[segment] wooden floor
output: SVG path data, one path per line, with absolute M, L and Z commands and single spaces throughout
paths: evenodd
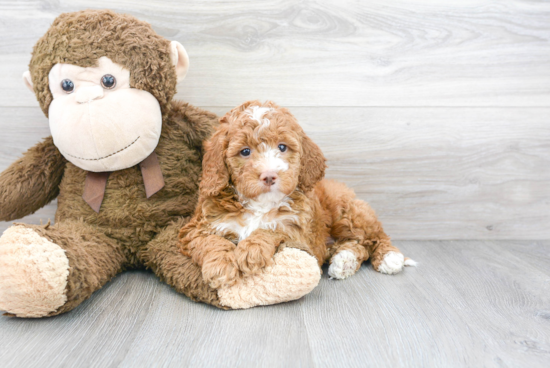
M 216 367 L 529 367 L 548 367 L 550 363 L 550 241 L 400 241 L 396 243 L 405 254 L 420 262 L 417 268 L 407 268 L 404 273 L 392 276 L 376 273 L 370 265 L 364 265 L 355 276 L 343 281 L 328 280 L 326 274 L 312 293 L 295 302 L 240 311 L 224 311 L 192 302 L 160 282 L 150 273 L 143 271 L 129 272 L 121 275 L 77 309 L 65 315 L 39 320 L 0 318 L 0 367 Z

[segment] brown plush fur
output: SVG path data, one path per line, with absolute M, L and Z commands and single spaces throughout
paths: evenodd
M 217 292 L 204 283 L 199 268 L 177 250 L 177 233 L 196 207 L 202 156 L 202 142 L 210 137 L 218 121 L 215 115 L 185 103 L 170 101 L 175 93 L 176 75 L 170 57 L 169 41 L 155 34 L 150 25 L 130 16 L 117 14 L 110 11 L 86 11 L 60 15 L 35 47 L 30 65 L 36 95 L 45 114 L 52 99 L 48 84 L 48 73 L 55 63 L 68 63 L 84 67 L 95 65 L 99 57 L 106 56 L 130 69 L 131 87 L 148 91 L 156 97 L 163 111 L 162 133 L 156 151 L 166 186 L 150 198 L 146 198 L 142 175 L 138 166 L 110 173 L 100 213 L 96 213 L 82 198 L 86 172 L 65 160 L 49 138 L 32 148 L 0 175 L 0 220 L 4 221 L 16 219 L 31 213 L 57 197 L 59 202 L 54 226 L 27 226 L 64 249 L 69 260 L 70 270 L 66 291 L 68 302 L 50 315 L 62 313 L 74 308 L 118 273 L 126 269 L 147 266 L 161 278 L 193 299 L 219 306 Z
M 384 256 L 390 251 L 399 252 L 390 242 L 374 212 L 366 203 L 355 198 L 353 191 L 340 183 L 324 180 L 325 159 L 319 147 L 309 139 L 289 111 L 271 102 L 250 101 L 234 109 L 223 118 L 218 129 L 206 146 L 198 207 L 193 218 L 180 232 L 182 253 L 189 255 L 202 269 L 203 277 L 214 287 L 234 284 L 239 278 L 256 274 L 271 264 L 273 254 L 281 244 L 300 244 L 316 257 L 320 266 L 338 252 L 348 250 L 355 254 L 358 264 L 370 258 L 377 271 Z M 262 221 L 270 224 L 256 228 L 245 240 L 240 240 L 238 230 L 250 223 L 252 217 L 256 216 L 251 203 L 262 194 L 274 190 L 260 180 L 262 172 L 261 159 L 267 147 L 278 147 L 283 142 L 288 148 L 279 155 L 288 165 L 287 169 L 278 171 L 276 178 L 278 190 L 286 196 L 283 205 L 275 205 L 264 212 Z M 252 118 L 250 112 L 253 106 L 267 107 L 272 109 L 264 115 L 270 122 L 264 125 Z M 240 151 L 248 147 L 253 152 L 245 158 Z M 330 236 L 336 241 L 327 247 L 326 241 Z
M 0 220 L 10 221 L 34 212 L 56 198 L 59 193 L 59 187 L 65 167 L 66 161 L 54 145 L 52 137 L 48 137 L 27 151 L 24 156 L 9 166 L 0 176 Z

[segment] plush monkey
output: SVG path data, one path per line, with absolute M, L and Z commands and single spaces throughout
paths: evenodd
M 15 224 L 6 230 L 0 239 L 0 309 L 18 317 L 38 317 L 51 316 L 72 310 L 122 270 L 145 267 L 151 269 L 163 280 L 192 299 L 226 309 L 280 302 L 298 298 L 309 292 L 319 282 L 319 271 L 314 258 L 304 251 L 287 248 L 274 255 L 274 265 L 263 273 L 230 288 L 216 289 L 204 282 L 200 268 L 178 250 L 178 232 L 195 209 L 201 168 L 202 145 L 217 124 L 216 115 L 182 102 L 173 101 L 177 80 L 185 77 L 189 64 L 188 57 L 182 45 L 165 39 L 156 34 L 149 24 L 129 16 L 107 11 L 87 11 L 61 14 L 34 47 L 28 71 L 24 75 L 24 82 L 35 94 L 43 111 L 48 118 L 52 135 L 30 149 L 0 175 L 0 221 L 9 221 L 29 215 L 57 197 L 58 205 L 54 225 Z

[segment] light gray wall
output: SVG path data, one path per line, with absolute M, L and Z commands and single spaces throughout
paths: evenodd
M 30 58 L 32 47 L 59 13 L 89 8 L 106 8 L 128 13 L 150 22 L 159 34 L 184 44 L 191 58 L 191 70 L 176 96 L 220 114 L 249 99 L 271 99 L 291 109 L 314 140 L 322 147 L 329 161 L 328 177 L 344 181 L 375 208 L 393 239 L 546 239 L 550 237 L 550 14 L 549 2 L 461 0 L 345 1 L 233 1 L 229 2 L 100 0 L 92 2 L 76 1 L 0 1 L 0 80 L 3 92 L 0 96 L 0 170 L 6 167 L 31 145 L 49 134 L 47 122 L 33 96 L 23 85 L 21 77 Z M 54 203 L 25 220 L 35 223 L 54 217 Z M 10 224 L 0 223 L 0 232 Z

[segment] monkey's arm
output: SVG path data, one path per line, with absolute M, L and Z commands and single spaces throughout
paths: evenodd
M 0 174 L 0 221 L 11 221 L 25 216 L 34 212 L 56 198 L 59 193 L 59 187 L 63 174 L 66 162 L 62 155 L 53 143 L 52 137 L 48 137 L 24 153 L 23 157 L 11 164 L 5 171 Z

